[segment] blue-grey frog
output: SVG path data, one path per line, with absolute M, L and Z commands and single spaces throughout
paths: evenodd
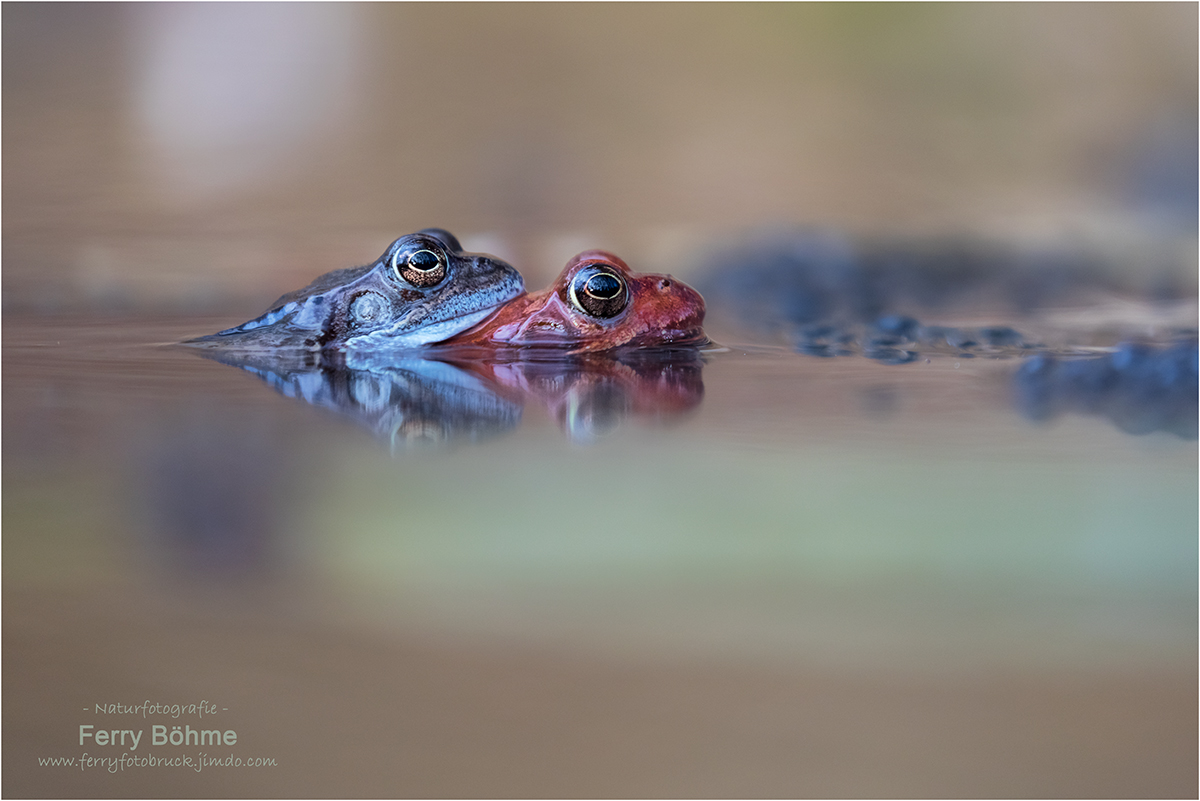
M 446 230 L 430 228 L 396 239 L 374 264 L 325 273 L 304 288 L 280 297 L 264 314 L 241 325 L 184 342 L 195 347 L 244 351 L 304 350 L 334 350 L 352 354 L 408 349 L 439 342 L 478 324 L 501 305 L 525 292 L 522 277 L 512 266 L 492 256 L 464 252 L 458 240 Z

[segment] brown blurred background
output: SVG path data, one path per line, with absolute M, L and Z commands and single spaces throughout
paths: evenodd
M 515 260 L 537 287 L 582 247 L 609 247 L 637 265 L 688 273 L 696 248 L 752 227 L 802 223 L 873 232 L 985 231 L 1013 237 L 1097 238 L 1133 244 L 1183 235 L 1178 271 L 1192 277 L 1196 205 L 1197 7 L 1193 4 L 238 4 L 11 4 L 3 9 L 4 298 L 7 308 L 59 308 L 94 302 L 196 308 L 249 295 L 257 305 L 319 271 L 372 260 L 393 237 L 430 224 L 450 228 L 474 246 Z

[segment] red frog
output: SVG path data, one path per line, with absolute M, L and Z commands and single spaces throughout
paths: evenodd
M 667 275 L 633 273 L 619 257 L 601 250 L 589 250 L 574 257 L 550 288 L 516 297 L 478 325 L 439 344 L 443 346 L 536 348 L 553 349 L 572 354 L 597 352 L 626 347 L 652 347 L 706 344 L 702 324 L 705 312 L 704 298 L 689 286 Z

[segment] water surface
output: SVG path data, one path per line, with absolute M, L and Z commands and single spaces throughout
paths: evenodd
M 1022 359 L 933 356 L 894 366 L 858 356 L 826 360 L 712 331 L 720 346 L 679 362 L 556 369 L 416 360 L 371 374 L 237 369 L 169 344 L 222 326 L 210 318 L 39 318 L 6 315 L 4 346 L 5 765 L 11 793 L 40 795 L 509 794 L 1002 794 L 1175 795 L 1195 789 L 1197 444 L 1164 430 L 1134 437 L 1103 415 L 1065 411 L 1042 423 L 1024 415 L 1012 377 Z M 217 702 L 239 738 L 231 753 L 277 759 L 275 769 L 97 773 L 36 766 L 36 757 L 77 754 L 72 732 L 95 719 L 97 702 Z

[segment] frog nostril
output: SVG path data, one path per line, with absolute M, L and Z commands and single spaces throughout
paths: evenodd
M 670 288 L 672 284 L 671 280 L 669 278 L 665 278 L 659 281 L 659 289 L 664 290 Z

